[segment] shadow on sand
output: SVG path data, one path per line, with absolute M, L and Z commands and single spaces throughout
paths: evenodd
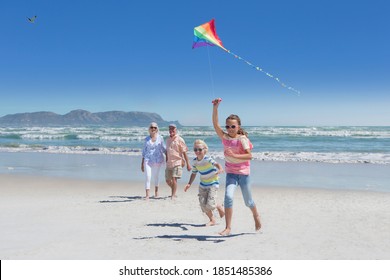
M 127 202 L 131 202 L 139 200 L 144 200 L 146 201 L 144 196 L 111 196 L 109 198 L 111 199 L 107 200 L 103 200 L 98 202 L 101 203 L 112 203 Z M 154 198 L 156 197 L 150 197 L 150 200 L 165 200 L 169 197 L 160 197 Z
M 156 239 L 154 238 L 165 239 L 170 239 L 174 241 L 193 240 L 201 241 L 205 241 L 215 243 L 219 243 L 224 242 L 229 239 L 232 238 L 245 235 L 251 235 L 255 233 L 241 233 L 239 234 L 232 234 L 227 236 L 213 235 L 160 235 L 153 237 L 146 237 L 134 238 L 135 240 Z
M 170 239 L 174 241 L 192 240 L 212 242 L 213 243 L 220 243 L 232 238 L 245 235 L 251 235 L 256 233 L 241 233 L 239 234 L 232 234 L 227 236 L 213 235 L 190 235 L 186 234 L 180 235 L 160 235 L 152 237 L 145 237 L 133 238 L 136 240 L 142 240 L 159 238 L 160 239 Z M 184 231 L 190 230 L 187 227 L 205 227 L 205 224 L 200 224 L 178 223 L 156 223 L 154 224 L 148 224 L 145 226 L 162 227 L 173 227 L 180 228 Z
M 162 227 L 173 227 L 180 228 L 185 231 L 187 231 L 189 226 L 192 227 L 205 227 L 205 224 L 198 224 L 180 223 L 157 223 L 153 224 L 148 224 L 145 226 Z

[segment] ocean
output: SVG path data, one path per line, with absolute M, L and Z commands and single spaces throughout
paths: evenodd
M 334 127 L 324 126 L 318 127 L 296 126 L 253 126 L 245 128 L 254 147 L 253 156 L 255 161 L 294 162 L 354 163 L 381 164 L 390 164 L 390 127 L 376 127 L 344 126 Z M 144 139 L 148 134 L 147 128 L 141 127 L 42 127 L 20 128 L 2 127 L 0 131 L 0 152 L 33 152 L 71 154 L 103 154 L 140 155 Z M 190 149 L 195 139 L 204 139 L 209 147 L 209 153 L 216 158 L 223 158 L 222 146 L 212 127 L 202 126 L 197 127 L 191 126 L 186 126 L 179 129 L 180 134 L 185 140 Z M 168 134 L 167 128 L 160 128 L 160 134 L 166 138 Z
M 254 146 L 253 153 L 254 158 L 251 162 L 251 180 L 254 185 L 264 187 L 287 187 L 390 192 L 390 127 L 367 127 L 345 126 L 341 127 L 269 126 L 245 127 Z M 147 128 L 141 127 L 42 127 L 20 128 L 2 127 L 0 131 L 0 174 L 9 174 L 41 176 L 55 176 L 99 180 L 107 180 L 144 181 L 144 174 L 140 171 L 141 153 L 144 138 L 149 134 Z M 213 128 L 202 126 L 187 126 L 179 128 L 179 133 L 185 140 L 189 148 L 189 157 L 193 157 L 192 145 L 195 139 L 204 139 L 209 147 L 209 154 L 223 165 L 223 152 L 222 145 Z M 184 172 L 180 184 L 188 182 L 190 172 Z M 168 137 L 168 128 L 160 128 L 160 133 L 164 138 Z M 224 176 L 221 176 L 221 185 L 224 185 Z M 161 177 L 163 182 L 163 171 Z

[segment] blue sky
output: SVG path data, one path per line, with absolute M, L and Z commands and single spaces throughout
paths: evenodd
M 313 1 L 245 1 L 195 1 L 167 0 L 163 1 L 93 0 L 1 0 L 0 5 L 0 95 L 1 101 L 0 116 L 22 112 L 49 111 L 64 114 L 74 109 L 84 109 L 93 112 L 114 110 L 156 112 L 166 120 L 178 120 L 185 125 L 211 125 L 211 101 L 215 96 L 224 98 L 219 111 L 221 120 L 231 113 L 239 114 L 244 125 L 390 125 L 390 22 L 389 18 L 390 6 L 386 1 L 345 1 L 339 0 Z M 301 91 L 301 96 L 296 95 L 262 73 L 255 70 L 216 47 L 192 49 L 193 28 L 213 18 L 216 22 L 217 32 L 226 48 L 278 77 L 287 84 Z M 34 15 L 38 17 L 34 24 L 29 23 L 26 18 Z

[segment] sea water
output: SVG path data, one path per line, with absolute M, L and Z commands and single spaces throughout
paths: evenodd
M 245 128 L 254 147 L 253 154 L 255 160 L 264 161 L 295 161 L 337 163 L 361 163 L 390 164 L 390 127 L 305 127 L 268 127 L 257 126 Z M 148 134 L 147 128 L 139 127 L 38 127 L 20 128 L 0 127 L 0 152 L 38 152 L 72 154 L 107 154 L 140 155 L 144 139 Z M 204 139 L 209 147 L 209 152 L 216 158 L 223 158 L 223 148 L 220 141 L 212 127 L 183 127 L 178 130 L 190 149 L 195 139 Z M 168 137 L 167 127 L 159 130 L 163 137 Z
M 390 127 L 370 127 L 344 126 L 340 127 L 274 126 L 254 126 L 245 128 L 253 145 L 252 183 L 268 186 L 320 187 L 341 189 L 390 190 Z M 65 176 L 85 178 L 129 180 L 143 180 L 143 175 L 140 171 L 141 152 L 144 140 L 148 133 L 148 127 L 0 127 L 0 173 L 21 173 Z M 212 127 L 184 127 L 178 128 L 179 133 L 184 139 L 189 147 L 189 157 L 193 157 L 192 146 L 195 139 L 204 139 L 209 147 L 209 154 L 223 164 L 223 146 Z M 164 138 L 168 137 L 168 128 L 160 128 L 160 133 Z

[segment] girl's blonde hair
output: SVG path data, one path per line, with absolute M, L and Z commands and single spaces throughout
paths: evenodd
M 194 141 L 194 147 L 197 145 L 202 145 L 206 151 L 207 153 L 208 149 L 208 145 L 203 141 L 204 140 L 198 139 Z
M 230 115 L 226 118 L 226 122 L 228 120 L 236 120 L 237 122 L 240 127 L 237 133 L 241 135 L 246 135 L 244 136 L 248 137 L 248 133 L 242 128 L 241 127 L 241 121 L 238 115 L 230 114 L 232 115 Z

